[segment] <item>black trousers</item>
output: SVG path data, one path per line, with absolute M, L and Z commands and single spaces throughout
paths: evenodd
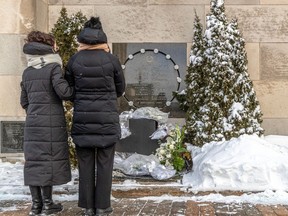
M 84 148 L 76 147 L 77 156 L 78 160 L 79 176 L 79 195 L 78 206 L 84 208 L 98 208 L 103 209 L 107 208 L 111 206 L 111 197 L 112 177 L 114 157 L 115 149 L 115 145 L 105 148 Z M 97 168 L 95 169 L 95 163 Z M 97 172 L 95 176 L 95 174 L 95 170 Z

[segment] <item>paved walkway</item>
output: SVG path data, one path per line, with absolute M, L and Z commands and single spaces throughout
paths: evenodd
M 111 216 L 182 216 L 227 216 L 231 215 L 236 216 L 288 216 L 288 206 L 283 206 L 279 205 L 273 206 L 256 205 L 246 204 L 234 204 L 212 203 L 200 203 L 192 201 L 183 202 L 163 201 L 159 202 L 133 199 L 127 198 L 113 200 L 112 205 L 114 210 Z M 78 216 L 83 215 L 82 209 L 78 208 L 76 201 L 72 201 L 68 202 L 63 202 L 64 210 L 56 215 L 58 216 Z M 22 202 L 18 202 L 17 205 L 19 209 L 13 211 L 0 213 L 0 215 L 11 216 L 27 216 L 30 208 L 30 203 Z M 1 203 L 1 205 L 11 206 L 12 202 L 7 202 L 5 203 Z
M 169 185 L 169 182 L 156 181 L 150 178 L 131 179 L 138 183 L 136 187 L 126 186 L 122 182 L 128 178 L 114 178 L 113 182 L 112 193 L 114 198 L 112 201 L 112 206 L 114 210 L 111 216 L 230 216 L 288 216 L 288 205 L 257 205 L 238 203 L 227 204 L 223 203 L 201 202 L 196 202 L 191 200 L 179 202 L 179 199 L 174 201 L 159 199 L 159 201 L 136 199 L 138 198 L 151 196 L 155 197 L 159 197 L 163 195 L 167 195 L 179 197 L 190 195 L 175 184 Z M 0 201 L 0 216 L 27 216 L 31 206 L 31 202 L 17 201 Z M 59 216 L 79 216 L 83 215 L 83 210 L 77 206 L 77 201 L 67 201 L 62 203 L 64 206 L 64 210 L 56 215 Z M 241 192 L 224 191 L 220 193 L 225 196 L 232 195 L 240 196 L 244 193 Z M 7 210 L 10 206 L 12 211 L 1 212 L 1 207 Z M 76 191 L 69 190 L 69 194 L 77 193 L 77 189 Z M 198 195 L 207 195 L 207 191 L 203 193 L 199 192 Z M 175 183 L 176 179 L 170 181 L 170 183 Z

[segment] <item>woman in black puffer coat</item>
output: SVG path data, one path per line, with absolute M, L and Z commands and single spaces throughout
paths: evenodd
M 96 210 L 96 215 L 106 214 L 112 211 L 110 200 L 112 181 L 112 176 L 115 145 L 119 140 L 121 136 L 121 131 L 119 123 L 119 116 L 117 108 L 117 97 L 119 97 L 125 92 L 125 82 L 120 62 L 116 57 L 109 52 L 106 35 L 103 31 L 99 18 L 93 17 L 85 23 L 84 28 L 78 36 L 79 50 L 68 62 L 66 75 L 75 88 L 73 123 L 71 134 L 76 147 L 79 169 L 79 207 L 86 208 L 86 215 L 94 215 Z M 95 182 L 95 160 L 97 165 L 97 177 Z
M 62 77 L 62 62 L 60 56 L 56 54 L 54 49 L 56 45 L 54 37 L 51 35 L 37 31 L 33 31 L 28 34 L 27 41 L 22 50 L 26 55 L 28 62 L 28 66 L 23 73 L 21 85 L 21 106 L 25 109 L 27 114 L 24 131 L 24 154 L 25 158 L 24 173 L 24 184 L 29 186 L 32 197 L 32 207 L 29 215 L 36 215 L 41 213 L 49 215 L 62 210 L 62 205 L 53 203 L 52 198 L 52 186 L 66 183 L 71 180 L 71 173 L 69 159 L 69 149 L 67 141 L 67 136 L 66 125 L 62 100 L 66 100 L 73 97 L 73 87 L 70 87 L 67 81 Z

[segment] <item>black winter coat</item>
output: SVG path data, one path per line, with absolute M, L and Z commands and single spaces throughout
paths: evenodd
M 96 49 L 94 50 L 82 50 L 75 54 L 68 62 L 66 75 L 70 76 L 69 80 L 74 84 L 75 88 L 73 122 L 71 134 L 75 145 L 81 147 L 108 147 L 118 142 L 121 136 L 121 131 L 119 123 L 119 116 L 117 108 L 117 97 L 119 97 L 125 92 L 125 81 L 121 65 L 117 57 L 103 50 Z
M 71 181 L 71 173 L 69 159 L 69 149 L 67 141 L 67 135 L 64 111 L 62 103 L 62 99 L 70 99 L 73 95 L 73 87 L 69 87 L 68 82 L 63 78 L 61 66 L 56 63 L 51 63 L 46 65 L 43 61 L 43 67 L 36 69 L 33 67 L 26 68 L 23 73 L 21 85 L 21 106 L 25 109 L 27 114 L 26 119 L 24 133 L 24 154 L 25 158 L 24 173 L 24 185 L 47 186 L 63 184 Z M 25 54 L 35 55 L 53 54 L 52 47 L 44 44 L 32 42 L 25 44 L 23 50 Z

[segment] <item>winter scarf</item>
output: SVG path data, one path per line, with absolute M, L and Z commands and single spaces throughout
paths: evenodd
M 98 49 L 102 49 L 107 52 L 111 51 L 110 50 L 108 44 L 104 43 L 92 45 L 81 43 L 80 42 L 78 49 L 77 49 L 78 51 L 85 50 L 91 50 Z
M 35 68 L 35 69 L 39 69 L 47 65 L 48 64 L 52 63 L 56 63 L 60 65 L 62 68 L 62 60 L 59 54 L 55 54 L 37 55 L 31 55 L 27 54 L 26 57 L 28 63 L 27 66 L 29 67 L 31 66 Z

